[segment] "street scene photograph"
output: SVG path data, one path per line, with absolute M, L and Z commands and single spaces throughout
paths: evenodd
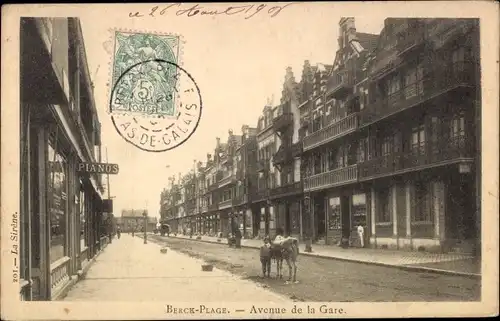
M 484 30 L 479 18 L 406 17 L 381 11 L 346 14 L 330 3 L 278 3 L 198 4 L 192 3 L 125 5 L 105 19 L 100 4 L 65 15 L 51 13 L 24 15 L 19 19 L 19 101 L 18 182 L 10 188 L 19 196 L 19 211 L 7 216 L 18 297 L 21 301 L 92 302 L 154 302 L 161 305 L 166 317 L 244 317 L 250 315 L 280 317 L 282 305 L 322 302 L 316 308 L 302 307 L 310 316 L 339 317 L 350 315 L 340 303 L 480 303 L 484 298 L 484 253 L 483 190 L 483 74 L 481 37 Z M 253 303 L 241 311 L 223 303 Z M 184 302 L 214 303 L 185 308 Z M 69 320 L 73 311 L 64 309 Z

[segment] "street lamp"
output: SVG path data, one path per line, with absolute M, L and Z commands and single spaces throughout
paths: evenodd
M 144 244 L 147 244 L 147 212 L 145 211 L 143 212 L 144 222 Z
M 305 252 L 312 252 L 312 238 L 310 216 L 310 197 L 311 196 L 307 195 L 304 198 L 305 208 L 306 212 L 305 215 L 307 219 L 306 221 L 307 223 L 306 229 L 305 248 Z

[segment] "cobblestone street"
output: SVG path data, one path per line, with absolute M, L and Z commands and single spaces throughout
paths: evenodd
M 161 247 L 154 243 L 143 244 L 143 239 L 124 234 L 119 240 L 115 238 L 103 253 L 99 255 L 84 279 L 76 284 L 64 299 L 66 301 L 130 301 L 137 302 L 141 301 L 184 302 L 222 302 L 226 301 L 235 302 L 249 301 L 268 302 L 290 302 L 286 298 L 262 288 L 252 282 L 216 268 L 211 272 L 202 272 L 201 265 L 205 262 L 170 250 L 166 253 L 160 253 Z
M 359 263 L 341 261 L 303 255 L 299 256 L 297 277 L 300 282 L 296 284 L 285 285 L 282 280 L 260 278 L 261 271 L 258 250 L 250 248 L 234 249 L 222 244 L 199 242 L 177 238 L 150 235 L 148 240 L 153 241 L 198 258 L 211 262 L 216 266 L 269 288 L 292 299 L 300 301 L 362 302 L 384 302 L 395 301 L 399 302 L 418 301 L 469 301 L 480 300 L 480 280 L 459 276 L 453 276 L 400 270 L 395 268 Z M 284 277 L 288 277 L 288 269 L 284 263 Z M 271 276 L 276 275 L 276 267 L 273 263 Z

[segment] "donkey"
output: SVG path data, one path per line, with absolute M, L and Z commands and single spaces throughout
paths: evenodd
M 298 240 L 293 238 L 286 238 L 281 245 L 273 244 L 271 248 L 271 256 L 275 261 L 277 265 L 277 278 L 282 279 L 283 275 L 282 268 L 283 270 L 283 260 L 286 260 L 289 270 L 289 277 L 286 282 L 287 284 L 292 281 L 295 283 L 298 283 L 296 279 L 297 265 L 297 259 L 299 252 Z

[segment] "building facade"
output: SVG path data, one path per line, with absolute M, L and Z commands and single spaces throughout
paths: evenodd
M 21 56 L 20 73 L 21 85 L 20 110 L 21 128 L 20 143 L 21 157 L 20 180 L 21 184 L 20 237 L 21 286 L 20 295 L 22 300 L 53 300 L 61 296 L 86 268 L 93 257 L 107 244 L 106 231 L 101 228 L 103 224 L 103 191 L 100 175 L 78 172 L 78 163 L 94 163 L 100 161 L 100 126 L 94 100 L 93 88 L 90 78 L 80 22 L 77 18 L 21 18 Z
M 339 23 L 338 46 L 332 65 L 304 63 L 300 82 L 295 81 L 291 68 L 286 69 L 282 95 L 278 107 L 268 103 L 251 135 L 249 152 L 244 156 L 245 139 L 228 149 L 231 139 L 225 144 L 217 143 L 213 159 L 209 156 L 200 176 L 200 222 L 202 234 L 212 231 L 227 233 L 227 217 L 235 217 L 240 226 L 244 220 L 245 237 L 273 236 L 277 227 L 281 227 L 286 233 L 317 244 L 398 249 L 402 250 L 477 253 L 480 237 L 481 112 L 478 21 L 473 19 L 386 19 L 380 35 L 357 32 L 354 18 L 342 18 Z M 171 214 L 166 209 L 164 218 L 172 218 Z

